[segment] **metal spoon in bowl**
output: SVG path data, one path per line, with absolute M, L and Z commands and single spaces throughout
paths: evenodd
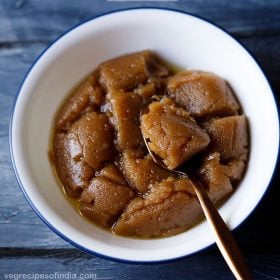
M 205 216 L 213 233 L 216 243 L 227 264 L 231 270 L 236 279 L 241 280 L 248 280 L 252 279 L 251 275 L 248 268 L 244 258 L 233 236 L 211 200 L 202 185 L 197 181 L 193 185 L 197 196 L 200 203 Z M 155 163 L 165 169 L 183 177 L 189 177 L 186 173 L 179 171 L 167 168 L 157 157 L 151 150 L 148 144 L 148 140 L 145 138 L 143 133 L 142 133 L 144 141 L 150 155 Z M 146 113 L 147 106 L 145 106 L 140 113 L 140 117 Z

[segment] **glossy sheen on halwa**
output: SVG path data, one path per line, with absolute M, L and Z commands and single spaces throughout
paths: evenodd
M 82 192 L 80 202 L 80 210 L 85 216 L 99 224 L 105 226 L 109 226 L 113 223 L 116 216 L 120 215 L 121 211 L 125 208 L 128 202 L 134 197 L 134 193 L 128 186 L 124 186 L 110 180 L 105 177 L 95 177 L 90 183 L 86 189 Z
M 110 110 L 105 110 L 110 120 L 112 127 L 114 127 L 117 136 L 116 147 L 119 151 L 123 151 L 127 149 L 131 149 L 139 147 L 140 145 L 144 146 L 144 145 L 139 126 L 139 117 L 140 111 L 142 107 L 142 100 L 140 96 L 132 92 L 124 92 L 121 90 L 113 90 L 107 94 L 107 98 L 110 106 L 109 105 Z
M 169 96 L 175 100 L 178 104 L 186 109 L 192 116 L 197 117 L 231 115 L 236 114 L 240 107 L 225 80 L 212 73 L 197 71 L 185 71 L 173 76 L 169 78 L 167 87 Z
M 164 169 L 158 165 L 154 162 L 150 155 L 144 155 L 143 151 L 139 150 L 126 150 L 122 155 L 120 162 L 123 173 L 129 184 L 140 193 L 144 193 L 148 191 L 149 185 L 152 183 L 159 182 L 167 178 L 172 175 L 172 173 Z
M 215 74 L 201 71 L 185 71 L 172 75 L 172 71 L 152 51 L 143 51 L 111 59 L 101 64 L 77 87 L 62 105 L 55 118 L 53 142 L 53 156 L 55 169 L 67 195 L 77 198 L 80 213 L 96 224 L 111 230 L 114 234 L 148 238 L 173 235 L 188 229 L 201 220 L 202 210 L 193 188 L 194 184 L 199 183 L 204 186 L 212 200 L 216 203 L 231 193 L 244 174 L 248 157 L 249 139 L 247 122 L 234 95 L 226 81 Z M 152 151 L 170 168 L 181 168 L 188 172 L 189 178 L 179 178 L 171 172 L 159 166 L 155 163 L 145 147 L 142 134 L 147 140 Z M 140 115 L 145 106 L 145 114 Z
M 98 79 L 97 73 L 94 73 L 88 77 L 84 82 L 80 84 L 67 101 L 64 103 L 59 112 L 56 119 L 56 129 L 62 129 L 74 121 L 79 118 L 82 113 L 87 111 L 91 111 L 99 107 L 103 103 L 104 99 L 104 95 L 102 87 L 98 84 L 97 77 Z
M 204 125 L 209 134 L 212 140 L 212 149 L 220 153 L 223 160 L 244 158 L 245 160 L 247 156 L 248 144 L 248 136 L 246 119 L 244 115 L 238 116 L 232 116 L 215 119 L 213 119 Z
M 177 167 L 194 155 L 206 148 L 210 141 L 209 137 L 205 130 L 200 127 L 189 115 L 186 111 L 181 108 L 178 108 L 169 98 L 164 98 L 159 102 L 154 102 L 149 105 L 149 112 L 141 117 L 141 127 L 144 137 L 149 139 L 150 143 L 149 142 L 150 149 L 164 159 L 163 161 L 168 168 L 173 169 Z
M 81 189 L 86 188 L 95 171 L 101 167 L 103 163 L 113 158 L 114 154 L 113 139 L 113 131 L 109 124 L 107 117 L 101 113 L 91 112 L 84 115 L 74 123 L 67 132 L 61 132 L 56 134 L 54 140 L 54 151 L 57 169 L 58 174 L 66 188 L 65 187 L 66 192 L 73 196 L 77 194 L 72 194 L 71 189 L 76 192 Z
M 152 237 L 162 235 L 171 235 L 173 231 L 177 233 L 190 227 L 201 219 L 202 210 L 196 197 L 193 196 L 192 189 L 192 182 L 188 179 L 184 179 L 168 178 L 156 184 L 152 185 L 150 191 L 143 197 L 137 197 L 131 201 L 113 228 L 113 231 L 117 234 L 129 236 L 135 236 Z

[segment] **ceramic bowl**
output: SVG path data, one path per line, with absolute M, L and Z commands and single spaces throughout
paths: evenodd
M 159 9 L 131 9 L 103 15 L 83 23 L 67 32 L 54 42 L 43 52 L 30 69 L 21 86 L 16 100 L 10 128 L 10 146 L 14 168 L 20 186 L 29 203 L 44 222 L 61 237 L 80 249 L 90 253 L 116 260 L 147 263 L 167 261 L 186 256 L 205 248 L 214 242 L 206 221 L 183 233 L 171 237 L 149 240 L 127 238 L 114 235 L 90 223 L 80 216 L 64 197 L 54 176 L 48 156 L 51 130 L 54 116 L 65 97 L 71 89 L 102 62 L 111 58 L 128 53 L 148 49 L 153 50 L 165 59 L 182 68 L 192 68 L 213 72 L 223 77 L 230 83 L 248 118 L 251 138 L 248 168 L 244 178 L 239 186 L 229 199 L 218 209 L 230 228 L 234 229 L 243 222 L 258 204 L 268 187 L 277 161 L 279 134 L 279 126 L 277 109 L 271 88 L 262 70 L 246 49 L 226 32 L 220 28 L 198 17 L 176 11 Z

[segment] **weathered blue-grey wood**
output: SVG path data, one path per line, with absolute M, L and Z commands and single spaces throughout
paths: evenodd
M 10 116 L 14 99 L 20 84 L 26 72 L 35 58 L 46 46 L 45 44 L 34 44 L 26 46 L 21 46 L 10 48 L 4 48 L 0 49 L 0 131 L 0 185 L 1 189 L 0 200 L 0 247 L 30 247 L 35 244 L 35 247 L 39 246 L 67 246 L 65 242 L 54 234 L 47 228 L 46 228 L 27 203 L 19 189 L 15 178 L 10 160 L 8 141 L 8 129 Z
M 163 280 L 174 279 L 178 280 L 193 279 L 213 279 L 234 280 L 233 276 L 231 275 L 222 258 L 212 250 L 183 260 L 167 264 L 151 265 L 141 265 L 117 263 L 104 260 L 100 258 L 94 258 L 84 253 L 74 250 L 53 250 L 47 251 L 23 251 L 5 252 L 6 257 L 0 259 L 0 274 L 13 273 L 40 273 L 49 275 L 58 272 L 64 274 L 95 274 L 97 279 L 108 279 L 141 280 L 152 279 Z M 250 264 L 253 268 L 252 273 L 255 280 L 265 280 L 278 279 L 280 273 L 279 262 L 279 255 L 267 254 L 263 257 L 253 256 L 249 255 Z M 14 256 L 16 252 L 19 256 Z
M 120 2 L 109 2 L 105 0 L 73 0 L 69 1 L 65 0 L 52 1 L 32 0 L 1 0 L 0 13 L 0 42 L 32 41 L 53 39 L 69 28 L 82 21 L 100 14 L 107 12 L 126 8 L 144 6 L 164 7 L 178 9 L 199 15 L 214 21 L 233 33 L 244 36 L 249 36 L 253 34 L 273 34 L 278 33 L 280 26 L 280 13 L 279 0 L 265 0 L 249 1 L 237 0 L 233 1 L 219 0 L 179 0 L 176 2 L 132 1 Z
M 2 273 L 22 273 L 43 272 L 50 273 L 71 271 L 77 273 L 94 272 L 99 279 L 233 279 L 215 247 L 182 261 L 164 265 L 146 266 L 128 265 L 111 262 L 79 252 L 70 245 L 58 237 L 43 224 L 30 207 L 25 200 L 17 185 L 10 160 L 8 146 L 8 130 L 10 114 L 14 98 L 18 88 L 26 72 L 39 53 L 54 39 L 62 33 L 79 22 L 101 13 L 128 7 L 143 6 L 159 6 L 179 9 L 200 15 L 217 23 L 228 30 L 243 42 L 257 58 L 266 72 L 277 95 L 280 91 L 280 0 L 250 0 L 252 1 L 201 0 L 169 2 L 121 2 L 115 3 L 102 0 L 59 0 L 55 1 L 39 0 L 0 0 L 0 191 L 0 279 L 4 279 Z M 234 233 L 248 260 L 253 271 L 254 279 L 280 279 L 280 235 L 279 220 L 280 206 L 279 202 L 280 190 L 277 186 L 278 176 L 274 181 L 263 202 L 248 220 L 238 229 Z

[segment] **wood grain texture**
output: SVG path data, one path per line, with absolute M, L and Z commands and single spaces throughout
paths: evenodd
M 193 13 L 211 20 L 225 28 L 245 45 L 250 50 L 260 63 L 267 75 L 278 98 L 280 90 L 280 0 L 252 0 L 248 1 L 202 0 L 170 2 L 130 2 L 114 3 L 103 0 L 59 0 L 55 1 L 39 0 L 0 0 L 0 188 L 0 280 L 4 273 L 59 272 L 74 271 L 72 272 L 90 271 L 96 273 L 98 279 L 233 279 L 215 246 L 209 249 L 184 260 L 164 265 L 143 266 L 117 263 L 90 256 L 75 249 L 47 228 L 27 203 L 18 187 L 13 171 L 10 159 L 8 143 L 8 133 L 10 116 L 17 91 L 27 71 L 38 55 L 46 48 L 49 43 L 61 34 L 79 22 L 102 13 L 128 7 L 149 6 L 169 7 Z M 279 178 L 278 170 L 267 194 L 260 205 L 241 227 L 235 230 L 234 234 L 248 261 L 253 271 L 254 279 L 280 279 L 280 229 L 277 223 L 279 219 L 280 207 L 279 201 L 280 191 L 277 185 Z
M 96 274 L 96 279 L 140 280 L 149 279 L 167 280 L 170 279 L 182 280 L 189 279 L 215 279 L 232 280 L 233 278 L 220 255 L 214 250 L 207 251 L 183 260 L 165 264 L 147 265 L 143 265 L 116 263 L 99 258 L 92 257 L 79 251 L 78 250 L 60 250 L 38 251 L 30 250 L 26 251 L 20 250 L 6 251 L 5 256 L 0 259 L 0 274 L 11 273 L 11 266 L 14 267 L 12 273 L 53 273 L 58 272 L 66 274 L 70 272 L 72 274 L 91 273 Z M 264 280 L 279 279 L 279 256 L 270 254 L 260 258 L 257 256 L 249 255 L 250 265 L 253 266 L 252 275 L 255 280 Z M 264 266 L 264 262 L 270 264 Z
M 157 2 L 147 1 L 135 2 L 131 1 L 123 2 L 109 2 L 105 0 L 73 0 L 69 1 L 65 0 L 52 1 L 30 0 L 1 0 L 0 13 L 0 26 L 2 26 L 0 33 L 0 42 L 4 43 L 9 42 L 47 40 L 52 40 L 69 28 L 85 20 L 107 12 L 134 7 L 163 7 L 177 9 L 187 12 L 196 14 L 214 22 L 222 26 L 232 33 L 241 36 L 250 36 L 253 34 L 259 34 L 263 35 L 279 33 L 280 25 L 280 9 L 278 0 L 256 0 L 246 1 L 238 0 L 233 1 L 217 0 L 197 0 L 193 1 L 185 0 L 180 0 L 176 2 Z

